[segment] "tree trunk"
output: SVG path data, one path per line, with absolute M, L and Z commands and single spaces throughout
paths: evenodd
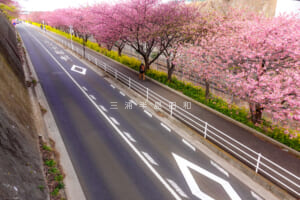
M 118 54 L 121 58 L 122 54 L 121 55 L 123 48 L 122 47 L 118 47 Z
M 210 85 L 209 81 L 205 80 L 205 98 L 208 99 L 209 99 L 210 93 Z
M 145 64 L 144 62 L 145 66 L 145 73 L 150 67 L 149 58 L 145 56 L 143 56 L 144 60 Z
M 250 112 L 251 116 L 251 120 L 254 124 L 258 123 L 259 124 L 261 123 L 262 117 L 263 107 L 258 103 L 249 103 Z
M 168 81 L 171 81 L 172 79 L 172 75 L 175 69 L 175 65 L 172 63 L 169 62 L 171 61 L 167 61 L 168 75 Z

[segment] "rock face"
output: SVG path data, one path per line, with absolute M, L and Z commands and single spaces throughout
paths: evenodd
M 266 16 L 271 17 L 275 15 L 277 0 L 209 0 L 207 1 L 210 6 L 216 7 L 219 9 L 226 9 L 227 6 L 230 6 L 236 8 L 240 8 L 245 9 L 259 13 L 261 13 L 265 15 Z
M 0 52 L 0 200 L 47 200 L 47 193 L 46 186 L 41 168 L 42 164 L 38 147 L 38 140 L 34 122 L 33 122 L 30 98 L 24 84 L 22 73 L 21 57 L 18 52 L 20 49 L 17 44 L 14 28 L 8 24 L 0 13 L 0 25 L 1 23 L 0 34 L 1 45 Z
M 30 137 L 30 135 L 26 129 L 13 121 L 0 109 L 0 181 L 0 199 L 3 200 L 19 199 L 26 200 L 44 200 L 48 197 L 44 191 L 39 188 L 45 187 L 45 185 L 40 165 L 40 160 L 38 150 L 36 144 L 36 140 Z

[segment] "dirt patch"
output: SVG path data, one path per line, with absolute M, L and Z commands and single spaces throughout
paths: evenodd
M 55 145 L 54 141 L 50 140 L 50 144 L 45 143 L 42 139 L 43 138 L 39 137 L 39 144 L 40 150 L 42 154 L 44 173 L 47 180 L 47 185 L 51 195 L 50 194 L 50 199 L 53 200 L 64 200 L 66 199 L 66 195 L 63 189 L 64 189 L 65 186 L 63 182 L 65 175 L 59 162 L 59 154 L 55 149 Z M 44 190 L 44 187 L 39 189 Z

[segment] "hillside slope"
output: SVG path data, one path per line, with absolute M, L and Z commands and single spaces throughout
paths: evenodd
M 41 188 L 46 188 L 46 186 L 41 168 L 42 164 L 38 147 L 38 139 L 32 114 L 30 99 L 26 88 L 23 82 L 21 72 L 21 58 L 19 53 L 15 36 L 10 33 L 14 33 L 14 28 L 5 22 L 2 16 L 0 16 L 1 20 L 0 37 L 0 88 L 0 200 L 20 199 L 25 200 L 47 200 L 46 190 Z M 16 41 L 10 42 L 13 38 Z

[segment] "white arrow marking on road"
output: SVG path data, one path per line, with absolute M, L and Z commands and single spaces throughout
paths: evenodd
M 229 177 L 229 175 L 227 171 L 226 171 L 216 163 L 215 162 L 211 160 L 210 162 L 211 164 L 212 165 L 222 173 L 228 177 Z
M 154 165 L 159 166 L 157 162 L 146 152 L 142 152 L 142 153 L 146 158 L 148 161 Z
M 171 184 L 169 185 L 173 185 L 171 186 L 183 197 L 188 199 L 189 198 L 186 194 L 173 180 L 169 179 L 166 180 Z
M 86 68 L 81 67 L 79 66 L 73 65 L 71 69 L 73 71 L 79 73 L 83 75 L 86 75 Z
M 251 195 L 257 200 L 263 200 L 261 197 L 252 191 L 251 190 Z
M 182 142 L 185 144 L 194 151 L 196 151 L 195 147 L 188 142 L 186 140 L 182 139 Z
M 174 153 L 172 153 L 172 154 L 176 161 L 178 166 L 182 173 L 186 181 L 186 182 L 190 189 L 193 195 L 194 195 L 200 199 L 210 200 L 214 200 L 213 198 L 201 191 L 192 174 L 189 168 L 193 169 L 194 170 L 212 180 L 221 185 L 230 198 L 234 200 L 241 200 L 241 199 L 234 189 L 232 187 L 229 182 L 217 176 L 187 160 L 181 157 Z

